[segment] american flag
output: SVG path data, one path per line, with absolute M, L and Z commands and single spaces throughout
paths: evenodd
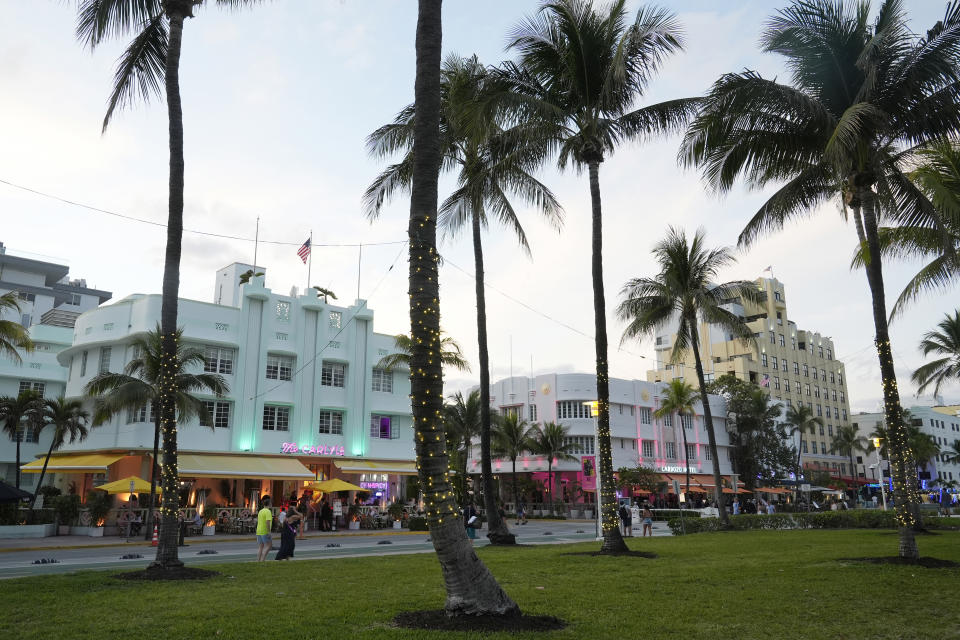
M 761 381 L 760 386 L 763 387 L 768 387 L 770 386 L 770 382 L 769 375 L 765 374 L 764 374 L 763 378 Z
M 306 263 L 311 251 L 311 240 L 309 237 L 298 250 L 297 254 L 301 259 L 305 263 Z

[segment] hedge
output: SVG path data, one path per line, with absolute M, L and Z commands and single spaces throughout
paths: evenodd
M 408 519 L 408 529 L 411 531 L 428 531 L 429 529 L 426 518 L 424 517 L 415 516 Z
M 729 516 L 730 530 L 830 529 L 853 528 L 896 529 L 893 511 L 852 510 L 854 511 L 822 512 L 762 515 L 743 515 Z M 687 534 L 722 530 L 719 518 L 710 517 L 697 519 L 685 519 L 684 526 Z M 925 527 L 929 529 L 960 529 L 960 522 L 948 517 L 924 516 L 922 520 Z M 671 518 L 667 523 L 674 535 L 682 535 L 683 529 L 680 518 Z

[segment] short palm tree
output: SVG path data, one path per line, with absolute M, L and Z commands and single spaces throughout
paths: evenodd
M 934 353 L 942 357 L 923 365 L 913 372 L 912 381 L 918 385 L 917 394 L 923 393 L 929 386 L 933 384 L 933 392 L 936 396 L 943 384 L 960 380 L 960 310 L 956 310 L 953 315 L 946 314 L 944 318 L 938 325 L 940 330 L 927 332 L 919 344 L 924 356 Z
M 161 416 L 157 408 L 161 395 L 163 352 L 163 344 L 159 325 L 156 330 L 135 338 L 131 345 L 136 355 L 125 367 L 123 373 L 106 372 L 97 375 L 87 383 L 83 393 L 97 399 L 92 425 L 97 426 L 124 412 L 149 408 L 154 424 L 154 430 L 150 501 L 145 530 L 145 538 L 152 534 L 152 521 L 157 478 L 159 441 L 161 432 Z M 205 361 L 203 349 L 186 346 L 182 341 L 182 328 L 176 331 L 177 354 L 173 371 L 177 422 L 186 421 L 195 416 L 201 416 L 212 426 L 212 421 L 202 401 L 192 394 L 205 393 L 221 396 L 229 392 L 229 386 L 221 375 L 214 373 L 193 373 L 190 369 L 203 367 Z
M 618 318 L 627 323 L 621 341 L 652 335 L 675 319 L 679 322 L 671 355 L 672 361 L 679 361 L 688 349 L 693 351 L 705 426 L 712 458 L 716 501 L 722 507 L 720 465 L 700 350 L 701 346 L 699 323 L 704 322 L 721 326 L 729 334 L 746 343 L 754 342 L 753 332 L 743 318 L 723 308 L 729 300 L 738 298 L 744 302 L 760 302 L 763 298 L 755 283 L 747 281 L 716 282 L 719 270 L 736 261 L 727 248 L 709 249 L 705 246 L 705 234 L 701 228 L 689 242 L 684 231 L 670 227 L 666 238 L 655 245 L 653 253 L 661 272 L 653 278 L 635 278 L 627 282 L 621 290 L 621 301 L 616 310 Z M 727 524 L 726 509 L 720 507 L 720 519 Z
M 554 490 L 555 483 L 552 469 L 554 462 L 578 460 L 571 452 L 575 446 L 567 440 L 569 428 L 554 422 L 546 422 L 535 428 L 532 436 L 534 452 L 546 456 L 548 465 L 548 492 L 550 496 L 551 513 L 554 513 Z
M 745 226 L 738 243 L 744 247 L 800 216 L 808 215 L 824 202 L 833 199 L 854 222 L 858 240 L 870 257 L 865 270 L 873 305 L 873 316 L 887 422 L 891 427 L 891 447 L 901 558 L 919 557 L 912 529 L 919 497 L 909 479 L 909 457 L 889 335 L 878 230 L 880 214 L 901 224 L 942 226 L 933 206 L 906 174 L 912 152 L 930 142 L 955 136 L 960 130 L 960 105 L 954 95 L 958 80 L 957 60 L 960 55 L 960 3 L 949 3 L 945 17 L 922 36 L 914 35 L 900 0 L 883 0 L 871 24 L 870 2 L 855 0 L 795 0 L 769 20 L 760 41 L 763 51 L 782 55 L 790 72 L 790 84 L 779 83 L 750 70 L 722 75 L 705 97 L 693 99 L 701 110 L 689 129 L 680 152 L 682 162 L 700 167 L 708 186 L 726 193 L 741 176 L 752 188 L 781 185 Z
M 908 428 L 908 440 L 910 448 L 913 453 L 913 457 L 916 467 L 915 471 L 916 475 L 916 485 L 919 490 L 921 483 L 920 475 L 926 467 L 936 456 L 940 455 L 941 449 L 939 444 L 934 436 L 923 432 L 917 427 L 912 426 Z
M 461 391 L 449 397 L 450 402 L 444 405 L 444 420 L 448 454 L 451 458 L 451 468 L 455 469 L 460 483 L 460 496 L 463 500 L 466 496 L 466 483 L 468 462 L 472 440 L 480 433 L 480 409 L 479 390 L 474 390 L 465 399 Z
M 621 142 L 681 128 L 690 110 L 682 100 L 633 109 L 666 58 L 682 49 L 681 29 L 670 12 L 641 7 L 631 21 L 625 0 L 598 7 L 588 0 L 551 0 L 543 2 L 538 12 L 518 25 L 510 36 L 508 48 L 518 53 L 518 64 L 507 63 L 501 68 L 512 89 L 508 95 L 518 106 L 521 120 L 528 122 L 558 149 L 560 169 L 572 164 L 577 170 L 588 169 L 592 211 L 592 267 L 597 385 L 597 449 L 604 552 L 618 552 L 627 550 L 618 526 L 615 483 L 610 442 L 608 350 L 602 260 L 602 214 L 599 178 L 599 165 L 612 154 Z
M 948 457 L 949 460 L 955 463 L 960 463 L 960 439 L 954 439 L 952 443 L 949 446 L 944 455 Z
M 797 441 L 795 463 L 795 500 L 799 503 L 800 493 L 801 467 L 800 463 L 804 433 L 813 433 L 816 428 L 825 426 L 822 418 L 813 415 L 813 409 L 798 401 L 796 405 L 791 402 L 788 407 L 785 416 L 785 422 L 788 427 L 788 434 L 797 436 Z
M 690 478 L 689 461 L 686 431 L 684 424 L 683 416 L 689 416 L 692 422 L 695 413 L 694 404 L 697 400 L 698 393 L 693 386 L 680 379 L 675 379 L 668 382 L 662 393 L 659 408 L 653 412 L 656 418 L 663 418 L 676 413 L 680 415 L 680 429 L 682 434 L 685 465 L 685 492 L 689 495 L 690 485 Z
M 61 396 L 54 399 L 48 399 L 44 401 L 42 413 L 43 425 L 43 430 L 53 429 L 51 441 L 37 484 L 38 491 L 42 485 L 52 452 L 58 449 L 67 442 L 72 443 L 84 441 L 89 433 L 87 422 L 90 414 L 84 409 L 82 401 L 74 399 L 68 400 Z
M 480 379 L 482 485 L 489 522 L 489 538 L 496 543 L 515 543 L 515 539 L 497 514 L 490 457 L 489 361 L 487 339 L 483 254 L 481 232 L 493 220 L 513 231 L 521 247 L 529 254 L 529 244 L 510 196 L 535 208 L 554 226 L 559 228 L 562 221 L 561 209 L 551 191 L 531 174 L 542 161 L 546 147 L 530 134 L 531 127 L 518 125 L 505 132 L 498 109 L 479 109 L 476 105 L 485 103 L 503 91 L 502 83 L 474 58 L 463 58 L 453 54 L 444 63 L 441 81 L 441 125 L 444 168 L 457 170 L 457 187 L 439 208 L 439 227 L 453 236 L 465 228 L 471 228 L 474 252 Z M 397 189 L 409 189 L 412 161 L 413 105 L 402 110 L 394 122 L 378 129 L 368 138 L 368 146 L 374 155 L 383 156 L 401 150 L 405 155 L 401 161 L 387 168 L 367 190 L 364 198 L 370 217 L 378 216 L 382 206 Z
M 853 490 L 853 497 L 855 500 L 857 488 L 855 483 L 857 478 L 856 467 L 854 461 L 854 451 L 859 451 L 866 452 L 868 444 L 866 438 L 859 435 L 858 429 L 852 425 L 839 425 L 830 442 L 830 452 L 836 454 L 846 454 L 849 460 L 851 472 L 851 477 L 854 483 Z
M 396 352 L 384 356 L 377 362 L 377 367 L 389 370 L 400 368 L 410 368 L 412 348 L 412 341 L 409 335 L 403 334 L 394 335 Z M 470 364 L 463 355 L 461 346 L 450 336 L 443 336 L 440 340 L 440 360 L 443 365 L 462 371 L 470 372 Z
M 29 352 L 33 350 L 33 345 L 28 332 L 20 323 L 13 320 L 0 320 L 0 354 L 5 355 L 17 363 L 23 362 L 18 350 Z M 7 313 L 12 313 L 19 317 L 21 309 L 17 292 L 11 291 L 0 296 L 0 318 Z
M 516 461 L 524 453 L 533 451 L 535 447 L 534 438 L 536 431 L 536 425 L 531 426 L 525 419 L 516 414 L 510 414 L 505 416 L 497 416 L 493 423 L 492 438 L 492 449 L 493 455 L 510 459 L 512 466 L 512 494 L 515 506 L 519 499 L 517 488 Z
M 21 443 L 28 429 L 32 430 L 34 433 L 42 427 L 43 421 L 43 397 L 33 391 L 23 391 L 17 397 L 9 396 L 0 398 L 0 419 L 3 425 L 1 430 L 16 442 L 15 462 L 16 466 L 15 484 L 16 488 L 20 488 L 21 470 Z

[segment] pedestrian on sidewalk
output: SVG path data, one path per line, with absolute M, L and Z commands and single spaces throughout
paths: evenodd
M 271 530 L 273 518 L 270 508 L 271 500 L 269 496 L 264 496 L 261 502 L 261 508 L 258 512 L 256 534 L 258 545 L 258 562 L 265 561 L 272 546 Z
M 642 513 L 642 537 L 648 536 L 652 537 L 653 514 L 648 504 L 645 503 Z

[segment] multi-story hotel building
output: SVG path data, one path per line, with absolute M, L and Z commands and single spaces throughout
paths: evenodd
M 307 480 L 340 477 L 368 489 L 382 499 L 403 493 L 406 476 L 415 474 L 409 382 L 405 371 L 378 368 L 379 359 L 395 350 L 394 337 L 373 332 L 373 312 L 362 299 L 347 307 L 329 304 L 314 292 L 298 296 L 278 294 L 265 287 L 262 274 L 241 285 L 241 275 L 253 266 L 235 263 L 216 273 L 213 303 L 183 299 L 179 300 L 179 324 L 183 330 L 182 342 L 204 351 L 203 371 L 222 375 L 230 391 L 219 397 L 198 392 L 209 413 L 209 423 L 196 418 L 178 423 L 179 474 L 190 490 L 209 489 L 218 505 L 250 506 L 262 494 L 287 496 Z M 99 372 L 119 372 L 135 357 L 133 339 L 157 328 L 162 296 L 135 294 L 78 316 L 69 346 L 58 353 L 68 397 L 83 397 L 85 387 Z M 134 474 L 149 480 L 154 429 L 151 406 L 131 410 L 94 429 L 84 442 L 65 446 L 49 465 L 58 486 L 73 482 L 79 490 Z M 29 471 L 37 471 L 42 459 L 29 464 Z
M 659 408 L 661 394 L 665 385 L 643 381 L 610 378 L 610 424 L 613 468 L 645 466 L 660 472 L 669 480 L 676 478 L 683 484 L 688 458 L 694 486 L 713 491 L 713 465 L 701 409 L 698 402 L 695 415 L 672 415 L 657 419 L 652 413 Z M 501 415 L 516 414 L 531 423 L 556 422 L 570 429 L 566 442 L 572 446 L 573 461 L 557 460 L 554 465 L 557 499 L 567 493 L 565 488 L 573 483 L 580 487 L 590 487 L 589 479 L 584 477 L 584 470 L 596 469 L 595 421 L 588 402 L 596 400 L 596 376 L 592 374 L 552 374 L 533 377 L 514 377 L 501 380 L 491 385 L 490 395 L 491 408 Z M 725 426 L 725 402 L 720 396 L 709 396 L 722 474 L 727 475 L 731 472 L 729 440 Z M 517 473 L 531 473 L 545 484 L 548 465 L 545 456 L 530 453 L 517 460 Z M 508 474 L 512 471 L 510 459 L 496 459 L 493 464 L 495 474 Z M 468 468 L 469 473 L 480 473 L 479 450 L 475 447 Z M 681 429 L 686 430 L 687 454 L 685 459 Z
M 20 308 L 19 315 L 7 309 L 1 319 L 19 323 L 27 329 L 36 349 L 30 353 L 20 352 L 21 361 L 5 356 L 0 357 L 0 396 L 14 397 L 27 390 L 35 391 L 47 399 L 64 395 L 67 373 L 57 360 L 58 353 L 71 345 L 75 319 L 83 312 L 89 310 L 110 299 L 111 293 L 88 287 L 85 280 L 69 280 L 67 265 L 9 253 L 0 242 L 0 295 L 16 290 Z M 31 461 L 49 448 L 52 436 L 49 431 L 26 428 L 20 433 L 21 462 Z M 16 436 L 0 437 L 0 477 L 12 485 L 17 481 L 16 456 Z M 36 475 L 20 474 L 20 484 L 23 489 L 33 491 Z
M 830 453 L 832 437 L 839 426 L 849 424 L 849 403 L 843 362 L 837 358 L 836 348 L 831 338 L 813 330 L 801 329 L 789 318 L 784 285 L 776 279 L 760 277 L 756 281 L 758 289 L 766 295 L 762 303 L 752 303 L 737 299 L 727 301 L 723 308 L 744 319 L 754 334 L 754 342 L 746 343 L 725 332 L 722 327 L 705 323 L 699 326 L 700 352 L 707 382 L 729 373 L 768 390 L 772 400 L 784 404 L 805 403 L 824 424 L 813 433 L 804 434 L 800 444 L 802 467 L 828 471 L 834 476 L 852 480 L 853 473 L 844 455 Z M 678 324 L 674 322 L 655 336 L 656 369 L 648 371 L 647 380 L 658 382 L 679 378 L 696 382 L 694 355 L 689 349 L 678 362 L 670 361 Z

